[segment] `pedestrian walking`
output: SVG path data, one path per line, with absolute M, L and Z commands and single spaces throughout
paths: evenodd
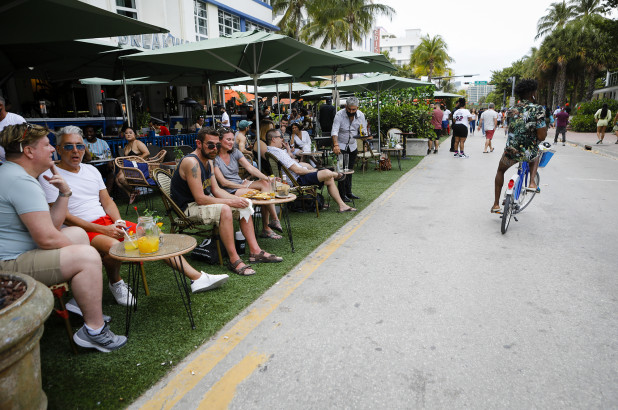
M 427 156 L 431 153 L 433 147 L 433 153 L 437 155 L 438 149 L 438 144 L 440 136 L 442 132 L 442 123 L 443 113 L 437 104 L 436 104 L 432 112 L 432 117 L 431 121 L 434 131 L 435 135 L 428 138 L 428 145 Z
M 556 129 L 554 141 L 554 145 L 558 144 L 557 143 L 559 133 L 562 134 L 562 145 L 565 146 L 566 136 L 566 129 L 568 122 L 570 109 L 562 107 L 560 111 L 555 115 Z
M 608 125 L 611 118 L 611 112 L 608 108 L 608 104 L 604 103 L 601 109 L 598 110 L 594 115 L 595 122 L 597 123 L 597 136 L 599 139 L 596 144 L 602 144 L 605 134 L 606 128 Z
M 480 118 L 479 123 L 479 128 L 484 130 L 486 139 L 483 153 L 493 152 L 494 149 L 491 144 L 495 131 L 497 127 L 497 119 L 498 115 L 494 109 L 495 105 L 494 103 L 489 103 L 489 107 L 488 110 L 484 111 Z
M 472 135 L 474 135 L 474 130 L 476 125 L 477 117 L 477 113 L 476 109 L 472 109 L 471 114 L 472 114 L 472 118 L 470 121 L 469 126 L 469 130 Z
M 468 158 L 464 151 L 464 145 L 468 135 L 469 122 L 472 118 L 472 115 L 469 110 L 465 108 L 466 102 L 465 98 L 459 98 L 457 105 L 458 109 L 453 114 L 453 139 L 455 140 L 454 147 L 455 151 L 454 158 Z

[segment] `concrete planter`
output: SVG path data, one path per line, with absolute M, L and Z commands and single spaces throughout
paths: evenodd
M 406 143 L 406 155 L 411 156 L 426 156 L 427 151 L 428 147 L 427 142 L 428 140 L 424 138 L 407 138 Z
M 53 297 L 49 288 L 26 275 L 12 272 L 0 272 L 0 276 L 14 278 L 26 283 L 27 289 L 20 299 L 0 311 L 0 409 L 6 410 L 19 409 L 45 409 L 47 405 L 47 398 L 42 388 L 39 342 L 44 330 L 43 324 L 51 312 L 53 305 Z

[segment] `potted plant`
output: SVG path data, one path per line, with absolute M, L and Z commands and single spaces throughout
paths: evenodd
M 47 398 L 42 389 L 39 342 L 43 332 L 43 324 L 51 312 L 53 305 L 53 296 L 48 287 L 26 275 L 18 273 L 0 271 L 0 297 L 3 301 L 0 306 L 0 409 L 45 409 L 47 405 Z

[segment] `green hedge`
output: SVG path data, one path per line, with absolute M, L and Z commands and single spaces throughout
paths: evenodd
M 427 101 L 433 99 L 433 87 L 419 87 L 408 89 L 385 92 L 380 95 L 380 128 L 383 137 L 390 128 L 398 128 L 405 132 L 413 132 L 417 138 L 426 138 L 434 133 L 431 123 L 431 113 Z M 375 93 L 366 93 L 358 96 L 360 101 L 360 109 L 365 115 L 372 132 L 376 132 L 378 128 L 378 121 L 376 99 Z

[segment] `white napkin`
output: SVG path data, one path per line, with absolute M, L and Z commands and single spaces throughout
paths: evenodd
M 240 219 L 244 219 L 248 222 L 249 222 L 249 218 L 254 214 L 254 209 L 253 209 L 251 201 L 249 201 L 249 205 L 247 207 L 239 209 Z

